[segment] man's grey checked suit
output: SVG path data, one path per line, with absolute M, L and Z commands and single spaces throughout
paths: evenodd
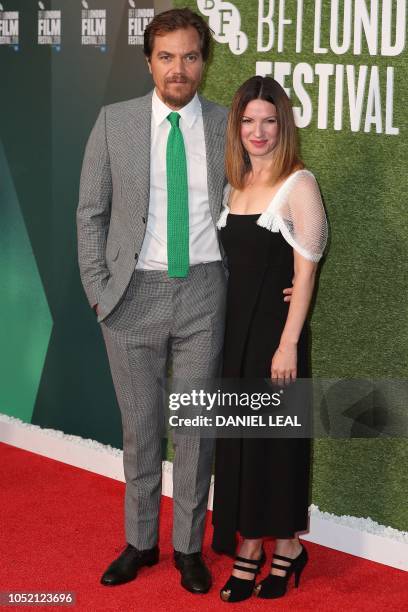
M 125 509 L 127 542 L 141 549 L 152 548 L 157 542 L 157 521 L 161 488 L 161 444 L 163 421 L 162 395 L 158 379 L 165 377 L 170 355 L 173 375 L 180 380 L 212 377 L 218 375 L 223 338 L 226 280 L 223 264 L 216 262 L 192 266 L 188 278 L 169 278 L 167 272 L 134 270 L 145 234 L 149 205 L 152 92 L 146 96 L 102 108 L 87 144 L 82 168 L 79 204 L 77 214 L 79 263 L 83 285 L 91 307 L 98 303 L 98 319 L 101 323 L 122 418 L 126 492 Z M 173 543 L 176 550 L 186 553 L 200 551 L 211 471 L 213 445 L 211 440 L 174 435 L 173 489 L 174 509 Z M 210 214 L 215 225 L 219 215 L 224 184 L 224 153 L 226 109 L 201 98 L 206 151 Z

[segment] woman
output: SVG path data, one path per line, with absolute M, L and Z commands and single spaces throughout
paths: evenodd
M 309 378 L 307 327 L 305 323 L 313 291 L 317 265 L 326 244 L 327 224 L 318 186 L 314 177 L 304 166 L 297 153 L 296 129 L 290 100 L 280 85 L 271 78 L 253 77 L 241 86 L 234 97 L 227 127 L 226 170 L 229 183 L 218 225 L 229 265 L 229 279 L 223 376 L 227 378 L 268 378 L 289 383 L 297 378 Z M 218 439 L 216 451 L 213 549 L 235 555 L 237 532 L 243 537 L 232 575 L 220 593 L 224 601 L 234 602 L 246 599 L 254 592 L 261 598 L 275 598 L 285 594 L 289 577 L 294 573 L 296 586 L 307 560 L 307 553 L 295 533 L 307 529 L 310 452 L 310 439 Z M 275 536 L 276 544 L 270 574 L 254 588 L 256 575 L 265 561 L 261 538 Z M 290 305 L 282 295 L 283 289 L 291 285 L 293 278 L 293 289 Z

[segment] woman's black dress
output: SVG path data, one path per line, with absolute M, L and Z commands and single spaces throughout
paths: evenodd
M 282 538 L 293 538 L 296 531 L 307 530 L 310 456 L 310 440 L 305 438 L 230 439 L 218 438 L 216 445 L 215 483 L 213 521 L 214 526 L 213 547 L 216 551 L 235 555 L 237 531 L 245 538 L 273 537 Z M 227 255 L 229 271 L 223 374 L 223 378 L 269 378 L 272 358 L 277 347 L 286 321 L 289 305 L 283 301 L 283 289 L 292 285 L 293 271 L 293 249 L 281 235 L 257 225 L 258 215 L 236 215 L 229 213 L 226 225 L 221 231 L 221 240 Z M 301 378 L 309 377 L 308 362 L 307 329 L 305 324 L 298 343 L 297 376 Z

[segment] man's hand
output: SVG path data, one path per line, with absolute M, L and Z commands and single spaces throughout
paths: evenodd
M 286 288 L 283 290 L 284 298 L 284 302 L 290 302 L 293 290 L 293 287 L 289 287 L 291 288 Z

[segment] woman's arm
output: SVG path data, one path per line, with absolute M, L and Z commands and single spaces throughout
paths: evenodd
M 279 212 L 282 224 L 280 229 L 286 239 L 293 247 L 294 259 L 294 273 L 293 290 L 286 322 L 281 337 L 279 346 L 273 357 L 271 367 L 271 378 L 288 382 L 295 379 L 297 374 L 297 344 L 309 309 L 314 287 L 317 266 L 325 247 L 327 238 L 327 222 L 319 188 L 313 174 L 305 170 L 298 173 L 287 200 Z
M 317 267 L 317 263 L 308 260 L 301 255 L 294 248 L 294 277 L 293 290 L 286 322 L 281 336 L 280 343 L 273 357 L 271 367 L 271 378 L 277 381 L 282 381 L 286 383 L 296 379 L 297 371 L 297 346 L 300 334 L 304 324 L 309 309 L 314 287 Z

